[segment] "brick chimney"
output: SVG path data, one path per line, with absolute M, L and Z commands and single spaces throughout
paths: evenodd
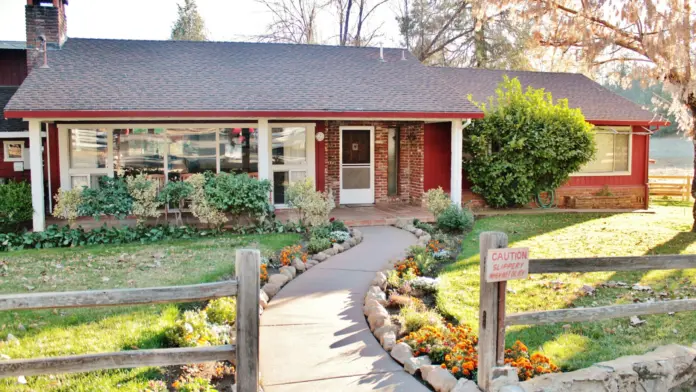
M 28 0 L 25 9 L 26 37 L 27 51 L 27 63 L 29 73 L 33 67 L 40 66 L 43 62 L 43 47 L 42 36 L 46 41 L 46 46 L 48 50 L 52 50 L 59 49 L 63 44 L 67 38 L 67 22 L 65 12 L 65 7 L 68 3 L 68 0 Z

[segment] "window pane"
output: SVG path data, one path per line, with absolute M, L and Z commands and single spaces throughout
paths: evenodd
M 171 129 L 166 131 L 169 142 L 169 154 L 168 158 L 169 172 L 169 179 L 185 179 L 186 174 L 203 173 L 207 171 L 216 172 L 217 168 L 216 159 L 216 133 L 219 129 Z
M 394 196 L 398 194 L 398 180 L 399 158 L 400 154 L 399 151 L 400 129 L 388 129 L 388 167 L 387 171 L 388 173 L 388 196 Z
M 122 173 L 126 175 L 136 174 L 142 172 L 149 174 L 156 178 L 164 175 L 165 130 L 161 128 L 155 129 L 115 129 L 113 134 L 114 140 L 114 170 L 118 173 Z
M 220 130 L 220 168 L 221 172 L 235 172 L 258 173 L 258 133 L 256 128 L 227 128 Z
M 614 167 L 613 163 L 614 149 L 614 134 L 608 134 L 596 133 L 595 138 L 597 151 L 594 160 L 586 164 L 584 168 L 580 172 L 591 173 L 612 172 Z
M 273 172 L 273 204 L 286 204 L 286 190 L 289 184 L 289 172 L 286 171 L 282 172 Z
M 72 189 L 76 189 L 76 188 L 80 189 L 83 187 L 89 186 L 88 176 L 86 175 L 81 175 L 79 176 L 71 176 L 71 187 Z
M 303 127 L 274 127 L 272 130 L 272 163 L 278 165 L 282 164 L 293 165 L 302 165 L 307 162 L 306 155 L 306 129 Z
M 107 157 L 107 132 L 102 129 L 69 129 L 70 139 L 70 168 L 105 168 Z
M 614 137 L 614 171 L 629 171 L 629 134 L 616 134 Z

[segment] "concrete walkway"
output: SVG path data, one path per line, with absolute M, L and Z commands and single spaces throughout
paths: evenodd
M 371 333 L 362 312 L 364 297 L 375 274 L 389 260 L 401 256 L 408 247 L 416 243 L 416 238 L 410 233 L 391 227 L 369 227 L 360 229 L 364 234 L 364 241 L 356 247 L 328 259 L 287 284 L 271 301 L 261 318 L 260 339 L 260 359 L 261 379 L 265 392 L 319 392 L 383 391 L 416 392 L 428 390 L 390 357 Z

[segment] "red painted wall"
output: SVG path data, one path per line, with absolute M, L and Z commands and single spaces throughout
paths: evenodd
M 27 76 L 26 55 L 26 51 L 22 50 L 10 50 L 4 49 L 0 51 L 0 86 L 19 86 L 26 77 Z
M 450 192 L 451 154 L 451 122 L 443 123 L 426 123 L 424 127 L 424 191 L 441 186 L 446 192 Z
M 325 184 L 326 156 L 326 151 L 325 146 L 326 142 L 326 138 L 320 142 L 315 140 L 315 176 L 316 190 L 324 192 L 326 189 Z M 325 122 L 321 121 L 317 121 L 315 128 L 315 135 L 321 132 L 326 136 L 326 131 Z

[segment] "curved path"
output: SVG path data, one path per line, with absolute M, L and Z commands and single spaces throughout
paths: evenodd
M 310 392 L 389 391 L 410 392 L 429 391 L 409 374 L 384 351 L 369 329 L 362 311 L 364 297 L 375 274 L 391 259 L 402 256 L 405 250 L 416 243 L 416 238 L 408 232 L 392 227 L 368 227 L 359 229 L 365 234 L 361 244 L 321 263 L 286 285 L 270 302 L 261 319 L 260 338 L 260 361 L 261 379 L 265 392 Z

